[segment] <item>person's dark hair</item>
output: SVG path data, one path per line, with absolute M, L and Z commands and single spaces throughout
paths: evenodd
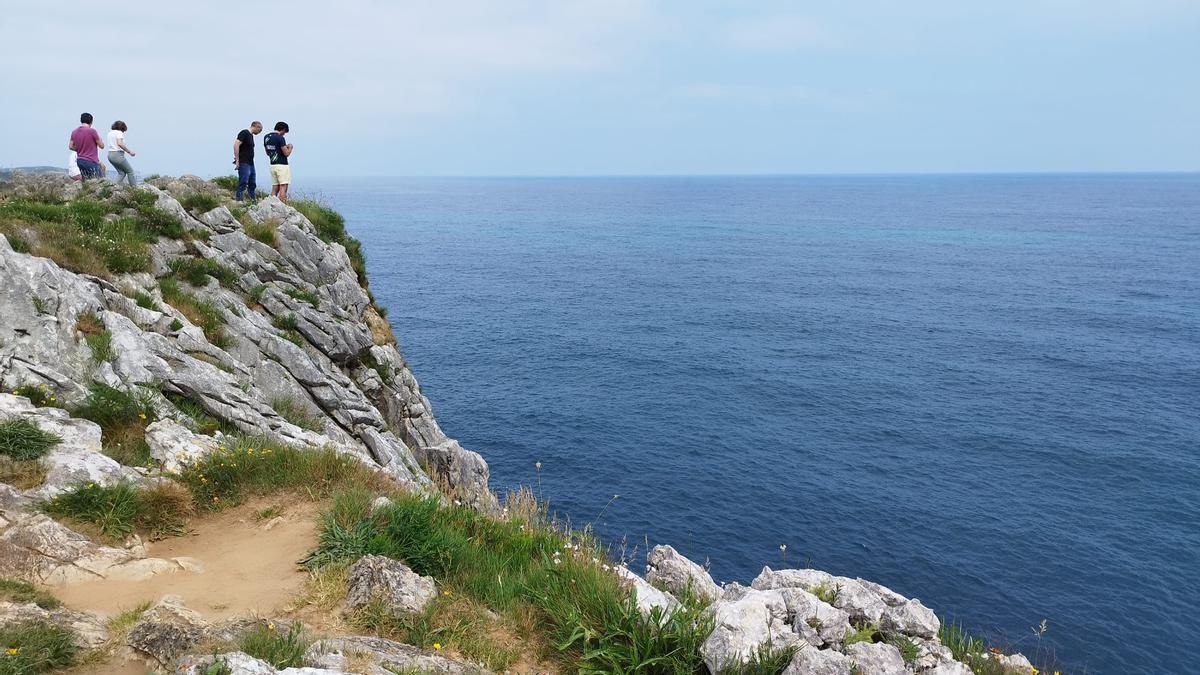
M 250 126 L 252 127 L 257 126 L 261 128 L 263 126 L 261 122 L 257 120 L 253 120 Z
M 92 124 L 93 120 L 93 116 L 89 113 L 84 112 L 80 116 L 80 122 L 83 124 Z
M 118 130 L 123 132 L 128 131 L 127 125 L 122 121 L 119 120 L 114 122 L 111 128 L 113 130 Z
M 280 121 L 273 127 L 276 132 L 288 133 L 290 129 L 287 123 Z

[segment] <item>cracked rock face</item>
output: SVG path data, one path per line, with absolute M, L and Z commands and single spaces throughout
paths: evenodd
M 76 647 L 83 649 L 91 649 L 104 644 L 108 639 L 109 635 L 105 624 L 96 616 L 59 607 L 51 610 L 44 609 L 33 603 L 22 603 L 0 602 L 0 625 L 29 621 L 45 621 L 61 627 L 72 634 Z
M 777 591 L 764 591 L 751 589 L 742 594 L 738 599 L 722 599 L 713 604 L 707 611 L 712 612 L 715 620 L 715 628 L 702 645 L 701 652 L 710 671 L 715 673 L 746 663 L 763 649 L 769 648 L 772 652 L 781 651 L 799 644 L 799 639 L 787 624 L 787 609 L 781 593 Z
M 352 636 L 318 641 L 309 647 L 305 654 L 305 661 L 326 668 L 348 668 L 350 663 L 360 664 L 365 661 L 369 666 L 365 672 L 371 675 L 388 675 L 398 672 L 415 672 L 442 675 L 485 675 L 491 672 L 476 665 L 453 661 L 427 650 L 381 638 L 361 636 Z
M 208 625 L 195 611 L 188 609 L 176 596 L 164 596 L 157 604 L 146 611 L 135 625 L 130 629 L 126 639 L 127 644 L 138 651 L 149 655 L 165 667 L 204 638 Z
M 422 464 L 467 505 L 494 512 L 498 503 L 488 488 L 487 463 L 443 433 L 417 383 L 375 310 L 341 244 L 322 241 L 304 215 L 271 197 L 256 204 L 245 217 L 274 227 L 274 246 L 247 237 L 242 225 L 223 205 L 195 219 L 176 200 L 191 191 L 219 194 L 213 185 L 189 175 L 140 188 L 154 194 L 156 206 L 176 216 L 195 237 L 185 241 L 162 238 L 151 247 L 151 272 L 104 279 L 65 270 L 51 260 L 15 252 L 0 235 L 0 367 L 0 384 L 6 392 L 22 385 L 44 385 L 67 406 L 81 404 L 92 381 L 119 387 L 145 387 L 190 400 L 209 415 L 246 434 L 267 436 L 301 447 L 329 447 L 377 467 L 402 486 L 425 491 L 434 487 Z M 58 422 L 70 428 L 61 450 L 48 460 L 52 475 L 37 497 L 51 496 L 79 479 L 102 483 L 141 477 L 96 452 L 98 441 L 88 423 L 64 418 Z M 177 258 L 205 259 L 227 267 L 235 280 L 220 284 L 214 277 L 197 287 L 179 280 L 182 290 L 211 304 L 220 314 L 228 340 L 216 344 L 181 311 L 163 300 L 157 279 L 170 273 L 169 262 Z M 160 469 L 170 471 L 214 448 L 219 441 L 185 428 L 188 420 L 161 398 L 163 421 L 150 429 L 150 444 Z M 83 314 L 94 314 L 111 334 L 112 361 L 98 363 L 75 324 Z M 16 194 L 50 191 L 73 197 L 79 189 L 60 177 L 18 175 L 6 188 Z M 282 398 L 304 411 L 309 421 L 300 427 L 273 409 Z M 140 306 L 130 297 L 137 291 L 153 299 L 154 308 Z

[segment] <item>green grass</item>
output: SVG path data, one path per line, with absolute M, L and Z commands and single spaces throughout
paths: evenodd
M 254 657 L 267 662 L 277 669 L 305 666 L 303 655 L 312 641 L 306 638 L 303 625 L 295 621 L 287 631 L 278 631 L 273 623 L 260 624 L 243 636 L 239 642 L 240 650 Z
M 186 209 L 194 214 L 202 214 L 212 210 L 220 206 L 221 202 L 219 198 L 213 195 L 203 192 L 197 192 L 187 194 L 177 201 Z
M 874 624 L 866 624 L 859 626 L 854 626 L 847 632 L 843 641 L 844 645 L 848 646 L 855 643 L 862 642 L 870 643 L 874 642 L 874 638 L 878 631 L 878 626 Z
M 721 671 L 721 675 L 778 675 L 786 670 L 798 648 L 775 649 L 769 641 L 768 643 L 759 647 L 751 657 L 749 661 L 743 664 L 726 668 Z
M 137 291 L 132 296 L 138 306 L 145 309 L 159 311 L 159 307 L 153 297 L 144 291 Z
M 11 602 L 20 603 L 33 603 L 44 609 L 54 609 L 61 606 L 61 602 L 51 594 L 36 587 L 26 581 L 0 577 L 0 599 Z
M 307 303 L 315 308 L 319 308 L 320 302 L 319 296 L 314 292 L 303 291 L 299 289 L 291 288 L 285 289 L 285 293 L 294 299 Z
M 251 221 L 247 222 L 243 225 L 243 229 L 247 236 L 260 242 L 271 246 L 275 246 L 276 242 L 278 223 L 273 220 L 268 220 L 261 223 Z
M 0 675 L 30 675 L 70 666 L 74 661 L 76 653 L 72 634 L 65 629 L 44 621 L 27 621 L 0 626 Z
M 84 482 L 71 491 L 55 497 L 41 504 L 42 511 L 50 515 L 92 525 L 100 536 L 115 540 L 121 540 L 136 531 L 149 533 L 152 538 L 181 534 L 187 517 L 193 512 L 192 501 L 187 491 L 174 484 L 164 483 L 142 489 L 128 483 L 106 486 Z
M 277 397 L 271 401 L 272 408 L 283 418 L 296 426 L 310 431 L 319 432 L 323 430 L 322 420 L 292 398 L 288 397 Z
M 401 559 L 417 573 L 434 577 L 450 592 L 460 594 L 500 614 L 532 612 L 560 658 L 583 673 L 700 673 L 702 666 L 698 648 L 713 627 L 695 602 L 668 616 L 642 617 L 625 585 L 608 569 L 595 543 L 584 537 L 560 533 L 549 525 L 521 519 L 496 520 L 466 508 L 444 505 L 436 498 L 396 495 L 392 505 L 370 514 L 371 492 L 352 490 L 335 495 L 333 506 L 323 517 L 318 547 L 303 563 L 311 568 L 348 562 L 368 553 Z
M 898 636 L 890 640 L 889 643 L 896 647 L 900 652 L 905 663 L 912 663 L 917 659 L 920 653 L 920 646 L 908 637 Z
M 164 300 L 182 313 L 194 324 L 202 329 L 210 343 L 222 349 L 230 344 L 231 340 L 225 331 L 223 317 L 219 309 L 211 303 L 201 300 L 194 295 L 182 289 L 174 278 L 163 278 L 159 283 Z
M 97 423 L 101 428 L 104 453 L 126 466 L 148 466 L 152 463 L 148 446 L 145 440 L 145 428 L 159 417 L 150 392 L 134 388 L 128 389 L 118 389 L 102 383 L 93 383 L 83 404 L 73 411 L 74 415 Z
M 319 238 L 330 243 L 339 243 L 345 248 L 360 284 L 364 289 L 368 286 L 365 257 L 360 243 L 346 232 L 344 218 L 330 207 L 313 200 L 298 200 L 289 205 L 301 212 L 313 225 Z
M 161 236 L 181 237 L 185 234 L 177 218 L 153 206 L 155 195 L 137 190 L 127 190 L 111 200 L 101 200 L 92 195 L 83 196 L 69 203 L 63 203 L 56 198 L 30 197 L 0 199 L 0 232 L 11 238 L 19 238 L 26 252 L 51 259 L 63 267 L 73 271 L 107 277 L 122 273 L 143 272 L 149 269 L 148 245 Z M 135 215 L 130 216 L 120 213 L 126 208 L 134 208 Z
M 33 421 L 21 418 L 0 422 L 0 455 L 4 455 L 18 462 L 40 459 L 63 440 L 58 435 L 44 431 Z
M 261 304 L 262 297 L 268 287 L 266 284 L 260 284 L 251 289 L 249 296 L 256 304 Z
M 233 287 L 239 279 L 235 271 L 214 260 L 203 258 L 183 257 L 172 260 L 168 263 L 169 268 L 174 276 L 185 281 L 194 286 L 200 287 L 206 285 L 208 277 L 213 277 L 224 287 Z
M 286 490 L 301 490 L 314 499 L 321 498 L 344 486 L 357 483 L 376 484 L 383 480 L 356 459 L 338 454 L 331 449 L 303 450 L 265 439 L 240 437 L 232 439 L 216 451 L 206 455 L 197 462 L 185 468 L 178 478 L 192 493 L 197 508 L 215 511 L 240 503 L 248 496 L 271 494 Z
M 86 335 L 85 340 L 88 345 L 94 359 L 98 362 L 111 362 L 115 356 L 111 346 L 112 334 L 110 330 L 104 330 L 97 333 Z

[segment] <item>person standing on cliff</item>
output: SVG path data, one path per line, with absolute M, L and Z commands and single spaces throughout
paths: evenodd
M 98 149 L 103 149 L 105 146 L 98 133 L 92 126 L 93 116 L 86 112 L 81 114 L 80 119 L 81 124 L 70 134 L 69 149 L 77 153 L 77 164 L 83 181 L 93 178 L 98 178 L 102 176 L 98 153 Z
M 288 124 L 281 121 L 276 124 L 273 131 L 264 138 L 264 147 L 269 158 L 272 183 L 272 195 L 286 203 L 290 179 L 290 169 L 288 160 L 293 150 L 292 144 L 287 143 L 284 136 L 290 131 Z
M 258 135 L 263 129 L 262 123 L 256 120 L 252 122 L 248 129 L 244 129 L 239 132 L 234 142 L 234 156 L 233 163 L 238 176 L 238 180 L 235 197 L 236 201 L 242 201 L 244 193 L 248 190 L 249 196 L 252 201 L 257 200 L 256 187 L 256 174 L 254 164 L 254 136 Z
M 107 143 L 109 151 L 108 156 L 109 162 L 118 173 L 116 183 L 121 183 L 124 179 L 131 188 L 135 185 L 134 171 L 125 155 L 136 156 L 135 152 L 129 149 L 124 142 L 124 134 L 128 129 L 127 125 L 122 120 L 114 122 L 108 135 Z

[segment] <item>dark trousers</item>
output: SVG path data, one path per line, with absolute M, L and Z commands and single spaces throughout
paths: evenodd
M 242 202 L 244 192 L 248 189 L 249 196 L 251 200 L 256 200 L 256 174 L 254 165 L 243 163 L 238 165 L 238 182 L 236 190 L 235 199 Z
M 99 178 L 101 174 L 100 164 L 81 158 L 77 158 L 77 165 L 80 170 L 82 179 L 85 180 L 93 178 Z

